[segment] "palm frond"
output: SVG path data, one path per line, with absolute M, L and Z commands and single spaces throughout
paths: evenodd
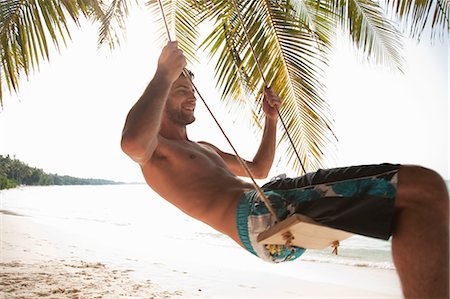
M 293 0 L 292 5 L 293 9 L 296 13 L 297 17 L 300 21 L 300 24 L 306 24 L 305 28 L 309 30 L 310 34 L 328 46 L 333 42 L 328 39 L 333 36 L 334 36 L 336 28 L 335 21 L 337 17 L 335 13 L 333 4 L 328 1 L 302 0 Z
M 111 32 L 109 19 L 103 17 L 108 14 L 102 8 L 104 2 L 99 0 L 0 0 L 0 70 L 1 88 L 6 81 L 6 87 L 17 92 L 20 77 L 24 72 L 27 77 L 31 69 L 38 67 L 41 59 L 50 60 L 49 42 L 51 41 L 58 50 L 61 43 L 65 44 L 70 35 L 68 27 L 70 18 L 77 26 L 79 17 L 83 15 L 94 20 L 104 21 L 100 35 L 106 40 L 107 35 L 111 42 Z M 126 7 L 126 0 L 113 0 L 114 5 L 109 6 L 111 10 L 110 14 L 114 16 L 117 21 L 125 17 Z M 2 103 L 4 89 L 0 88 L 0 105 Z
M 182 49 L 187 58 L 190 63 L 199 62 L 196 54 L 198 47 L 199 32 L 198 30 L 199 16 L 197 8 L 199 4 L 194 0 L 161 0 L 165 16 L 169 29 L 170 39 L 178 41 L 180 49 Z M 167 41 L 168 39 L 163 17 L 157 0 L 150 0 L 147 3 L 151 15 L 157 29 L 157 33 L 159 36 L 159 41 Z
M 241 53 L 246 46 L 244 36 L 239 34 L 239 22 L 231 3 L 224 1 L 216 4 L 214 11 L 205 10 L 203 18 L 209 18 L 209 13 L 214 12 L 221 12 L 218 15 L 218 20 L 215 27 L 200 46 L 205 49 L 209 48 L 209 56 L 217 56 L 215 70 L 217 86 L 222 92 L 222 100 L 226 101 L 230 104 L 246 105 L 248 98 L 256 87 L 251 86 L 249 70 L 241 57 Z
M 450 28 L 450 4 L 448 0 L 384 0 L 386 6 L 393 11 L 397 18 L 402 24 L 405 30 L 414 38 L 420 39 L 427 26 L 429 26 L 432 39 L 437 35 L 441 37 L 448 35 Z
M 116 47 L 116 46 L 120 45 L 120 37 L 118 36 L 118 32 L 124 32 L 125 26 L 124 22 L 129 12 L 129 5 L 127 0 L 112 0 L 109 4 L 100 2 L 98 4 L 95 0 L 93 3 L 93 8 L 95 13 L 93 15 L 94 19 L 98 21 L 100 25 L 99 32 L 98 43 L 98 47 L 100 47 L 104 44 L 108 44 L 111 49 Z
M 388 19 L 385 12 L 377 2 L 369 0 L 342 0 L 336 2 L 337 14 L 341 16 L 341 23 L 344 29 L 348 30 L 351 38 L 355 45 L 367 54 L 369 58 L 373 58 L 377 63 L 402 71 L 402 67 L 404 62 L 401 52 L 403 45 L 401 41 L 401 34 L 394 22 Z
M 330 10 L 326 12 L 320 6 L 308 11 L 308 21 L 298 17 L 299 13 L 288 1 L 257 1 L 249 0 L 239 3 L 239 8 L 244 24 L 239 22 L 236 11 L 230 1 L 212 1 L 214 10 L 205 13 L 205 19 L 210 18 L 216 20 L 216 25 L 204 44 L 217 59 L 216 70 L 218 85 L 225 97 L 239 96 L 248 96 L 249 92 L 255 94 L 256 102 L 261 98 L 266 82 L 279 94 L 284 102 L 280 112 L 288 127 L 295 146 L 300 154 L 303 163 L 307 169 L 315 169 L 323 164 L 323 152 L 318 148 L 331 141 L 331 120 L 329 108 L 323 99 L 323 86 L 321 82 L 321 68 L 327 62 L 322 52 L 327 46 L 330 32 L 326 30 L 317 32 L 313 24 L 317 23 L 316 16 L 327 17 Z M 294 155 L 294 151 L 291 147 L 288 153 L 290 160 L 298 171 L 300 164 Z M 256 54 L 256 59 L 245 37 L 246 32 L 250 38 L 250 42 Z M 261 119 L 263 114 L 260 108 L 255 111 Z M 262 69 L 265 83 L 258 69 Z M 281 139 L 286 140 L 286 132 Z

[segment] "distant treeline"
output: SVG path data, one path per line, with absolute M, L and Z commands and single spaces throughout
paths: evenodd
M 66 175 L 62 176 L 55 174 L 47 174 L 41 169 L 31 167 L 17 159 L 11 159 L 9 155 L 5 157 L 0 154 L 0 189 L 6 189 L 13 188 L 19 185 L 98 185 L 121 184 L 121 183 L 108 180 L 98 179 L 88 179 L 72 177 Z

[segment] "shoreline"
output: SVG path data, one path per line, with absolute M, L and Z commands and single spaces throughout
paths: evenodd
M 395 272 L 396 271 L 301 261 L 275 265 L 260 262 L 241 249 L 233 247 L 216 248 L 197 241 L 177 240 L 173 243 L 176 248 L 166 248 L 155 239 L 155 243 L 143 244 L 128 241 L 120 230 L 112 233 L 102 224 L 87 224 L 92 229 L 88 231 L 83 227 L 69 229 L 53 219 L 41 219 L 17 214 L 12 211 L 0 210 L 0 217 L 0 275 L 2 283 L 1 294 L 8 298 L 33 298 L 46 295 L 55 298 L 99 297 L 108 298 L 194 298 L 252 297 L 263 298 L 288 298 L 311 297 L 344 298 L 402 298 Z M 221 262 L 221 254 L 230 254 L 237 259 L 240 269 Z M 216 251 L 201 258 L 208 249 Z

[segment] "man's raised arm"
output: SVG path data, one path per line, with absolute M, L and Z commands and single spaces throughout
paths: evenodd
M 267 177 L 272 166 L 275 154 L 277 121 L 278 117 L 277 108 L 280 107 L 281 103 L 280 99 L 270 87 L 265 90 L 263 101 L 263 110 L 266 115 L 264 129 L 262 139 L 259 148 L 252 161 L 245 161 L 255 179 L 262 179 Z M 237 175 L 247 177 L 247 174 L 238 161 L 235 155 L 230 154 L 223 152 L 213 145 L 206 143 L 208 145 L 212 147 L 224 160 L 232 172 Z
M 153 155 L 158 143 L 158 135 L 160 128 L 162 116 L 165 106 L 172 84 L 178 78 L 186 64 L 186 60 L 182 52 L 177 46 L 177 42 L 169 42 L 163 49 L 158 61 L 158 67 L 154 77 L 149 84 L 140 98 L 131 109 L 128 114 L 123 130 L 121 144 L 122 150 L 134 160 L 141 164 L 146 162 Z

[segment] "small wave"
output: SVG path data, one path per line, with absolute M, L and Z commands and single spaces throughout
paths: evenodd
M 340 259 L 339 257 L 333 258 L 328 258 L 306 257 L 302 257 L 303 261 L 323 263 L 329 263 L 350 266 L 355 267 L 370 268 L 374 268 L 388 270 L 395 270 L 395 266 L 391 263 L 387 262 L 378 262 L 362 261 L 358 261 L 346 259 Z
M 109 221 L 106 219 L 93 218 L 79 217 L 67 217 L 62 219 L 71 220 L 88 221 L 100 223 L 105 224 L 109 224 L 117 226 L 129 226 L 132 224 L 129 222 L 113 222 Z
M 127 222 L 128 223 L 119 223 L 115 222 L 117 223 L 112 223 L 113 225 L 120 226 L 131 226 L 131 223 Z
M 62 219 L 71 220 L 88 221 L 103 223 L 106 223 L 107 221 L 103 219 L 88 218 L 84 217 L 65 217 Z
M 130 226 L 132 222 L 120 222 L 114 221 L 116 222 L 108 221 L 107 219 L 95 218 L 71 216 L 63 215 L 47 214 L 37 209 L 20 209 L 23 210 L 27 210 L 28 214 L 19 213 L 9 210 L 0 210 L 0 214 L 12 215 L 17 216 L 25 216 L 39 218 L 48 218 L 61 220 L 68 221 L 94 222 L 104 224 L 109 224 L 117 226 Z
M 0 210 L 0 214 L 8 215 L 13 216 L 26 216 L 26 215 L 13 212 L 14 211 L 6 210 Z
M 202 238 L 207 238 L 220 239 L 224 239 L 225 237 L 225 235 L 220 233 L 211 233 L 199 232 L 195 232 L 195 236 Z

